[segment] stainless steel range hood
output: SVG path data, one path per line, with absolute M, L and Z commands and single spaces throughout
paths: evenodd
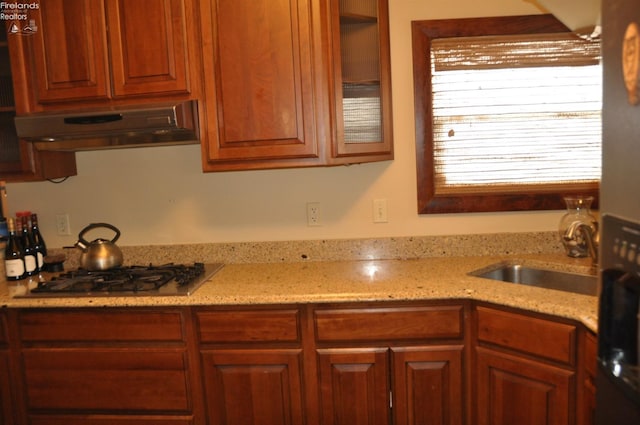
M 16 133 L 21 138 L 33 142 L 37 150 L 76 151 L 184 144 L 199 144 L 197 101 L 193 100 L 180 103 L 145 105 L 65 113 L 43 113 L 15 117 Z

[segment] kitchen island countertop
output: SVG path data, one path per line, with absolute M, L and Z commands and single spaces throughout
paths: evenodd
M 467 275 L 472 271 L 503 261 L 514 262 L 547 268 L 584 273 L 590 270 L 588 259 L 572 259 L 558 254 L 533 254 L 516 256 L 436 257 L 408 260 L 311 261 L 307 262 L 228 264 L 190 296 L 81 297 L 67 298 L 13 298 L 14 294 L 25 291 L 25 283 L 1 282 L 0 302 L 3 307 L 18 308 L 170 306 L 175 305 L 237 305 L 380 301 L 469 299 L 488 302 L 573 319 L 581 322 L 594 332 L 597 326 L 597 297 L 501 282 Z

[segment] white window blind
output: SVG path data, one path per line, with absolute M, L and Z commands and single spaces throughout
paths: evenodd
M 544 190 L 551 185 L 599 182 L 601 173 L 601 123 L 602 83 L 599 42 L 561 33 L 519 36 L 498 36 L 433 39 L 431 49 L 432 100 L 435 183 L 437 193 L 453 193 L 478 192 L 479 186 L 497 192 L 529 190 Z

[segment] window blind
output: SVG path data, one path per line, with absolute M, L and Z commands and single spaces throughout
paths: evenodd
M 563 33 L 519 36 L 498 36 L 433 39 L 431 49 L 431 71 L 435 186 L 438 193 L 478 192 L 480 186 L 490 192 L 520 191 L 524 187 L 544 190 L 550 185 L 599 182 L 601 173 L 601 134 L 602 82 L 599 42 Z

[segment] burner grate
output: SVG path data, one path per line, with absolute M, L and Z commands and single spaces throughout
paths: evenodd
M 67 293 L 71 294 L 122 293 L 141 293 L 157 291 L 170 284 L 178 288 L 194 284 L 200 280 L 205 272 L 205 263 L 195 263 L 191 265 L 178 265 L 171 263 L 158 266 L 132 266 L 122 267 L 101 271 L 91 271 L 83 269 L 63 273 L 47 281 L 39 282 L 37 286 L 31 290 L 32 293 L 53 294 Z

